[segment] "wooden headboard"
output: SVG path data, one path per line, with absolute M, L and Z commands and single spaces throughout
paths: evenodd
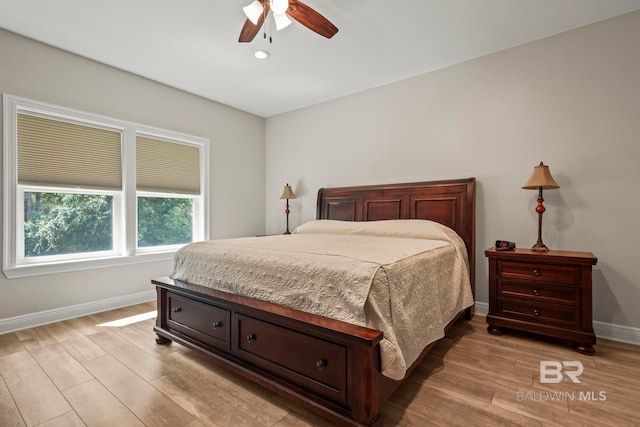
M 318 191 L 317 206 L 317 219 L 329 219 L 351 221 L 369 221 L 395 219 L 427 219 L 446 225 L 458 233 L 465 243 L 469 257 L 471 285 L 475 296 L 475 178 L 451 180 L 383 185 L 323 188 Z

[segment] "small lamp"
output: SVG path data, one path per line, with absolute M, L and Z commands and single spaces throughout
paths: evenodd
M 296 199 L 296 197 L 288 183 L 287 183 L 284 188 L 283 192 L 280 198 L 281 199 L 286 199 L 286 206 L 285 210 L 286 216 L 286 231 L 282 234 L 291 234 L 289 230 L 289 223 L 288 219 L 290 211 L 289 208 L 289 199 Z
M 543 193 L 543 189 L 556 189 L 560 187 L 553 178 L 549 170 L 549 167 L 541 162 L 539 166 L 535 166 L 532 175 L 522 189 L 530 189 L 539 190 L 539 194 L 537 200 L 538 205 L 536 206 L 535 210 L 538 214 L 538 238 L 536 244 L 531 249 L 532 251 L 539 252 L 548 252 L 549 250 L 546 245 L 542 242 L 541 234 L 542 224 L 542 216 L 546 209 L 543 205 L 544 200 L 542 195 Z

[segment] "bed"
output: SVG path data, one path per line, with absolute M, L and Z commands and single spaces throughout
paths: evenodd
M 339 425 L 376 426 L 382 425 L 381 408 L 384 403 L 438 341 L 414 344 L 413 353 L 397 367 L 388 362 L 389 340 L 395 338 L 389 329 L 372 327 L 357 316 L 353 318 L 317 311 L 325 315 L 317 314 L 289 302 L 277 302 L 206 283 L 203 275 L 193 273 L 196 264 L 207 264 L 202 261 L 182 264 L 182 258 L 177 256 L 174 277 L 187 278 L 183 280 L 166 277 L 151 280 L 157 290 L 158 317 L 154 328 L 157 344 L 165 344 L 174 341 L 210 356 L 242 375 L 325 416 Z M 453 230 L 461 242 L 468 264 L 463 264 L 470 274 L 466 278 L 472 294 L 470 306 L 446 315 L 442 333 L 461 316 L 472 318 L 475 269 L 475 178 L 430 182 L 319 189 L 317 203 L 317 224 L 303 225 L 284 244 L 281 236 L 240 239 L 215 245 L 221 253 L 234 253 L 236 246 L 252 245 L 250 250 L 263 253 L 270 246 L 308 244 L 317 227 L 335 226 L 342 230 L 342 224 L 368 230 L 372 224 L 363 224 L 358 222 L 376 221 L 376 228 L 393 226 L 395 220 L 430 220 L 426 221 L 399 221 L 404 224 L 436 222 Z M 281 252 L 294 269 L 295 256 L 288 252 Z M 342 250 L 350 256 L 347 237 L 336 237 L 344 242 Z M 447 245 L 436 245 L 432 251 L 451 251 Z M 268 273 L 261 273 L 271 282 L 278 282 Z M 406 337 L 399 336 L 398 341 L 415 341 Z M 398 261 L 397 271 L 401 272 L 405 266 Z M 348 263 L 344 270 L 358 270 Z M 417 319 L 415 327 L 425 328 Z M 232 281 L 214 279 L 220 284 Z M 229 261 L 229 269 L 233 270 L 233 261 Z M 245 268 L 234 268 L 244 274 Z M 283 285 L 289 279 L 282 277 Z

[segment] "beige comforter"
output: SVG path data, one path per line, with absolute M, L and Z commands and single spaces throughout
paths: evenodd
M 459 236 L 446 227 L 431 221 L 410 220 L 364 222 L 350 222 L 319 220 L 300 226 L 292 235 L 218 240 L 193 243 L 182 248 L 176 254 L 173 278 L 271 302 L 382 331 L 384 335 L 381 345 L 382 374 L 394 379 L 401 379 L 425 346 L 443 336 L 445 326 L 459 311 L 473 304 L 465 247 Z

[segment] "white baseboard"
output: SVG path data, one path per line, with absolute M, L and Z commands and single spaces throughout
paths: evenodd
M 628 326 L 607 323 L 598 321 L 594 321 L 593 324 L 594 330 L 597 337 L 606 339 L 638 345 L 640 345 L 640 328 Z
M 640 328 L 628 326 L 607 323 L 599 321 L 593 321 L 594 332 L 598 338 L 607 339 L 614 341 L 623 342 L 638 345 L 640 345 Z M 488 303 L 480 302 L 475 302 L 475 313 L 479 315 L 488 315 L 489 307 Z
M 488 303 L 480 302 L 475 301 L 475 312 L 476 314 L 485 316 L 487 315 L 489 311 L 489 307 Z
M 96 313 L 155 300 L 157 295 L 155 289 L 143 292 L 86 303 L 44 311 L 4 319 L 0 319 L 0 334 L 7 333 L 70 319 Z

